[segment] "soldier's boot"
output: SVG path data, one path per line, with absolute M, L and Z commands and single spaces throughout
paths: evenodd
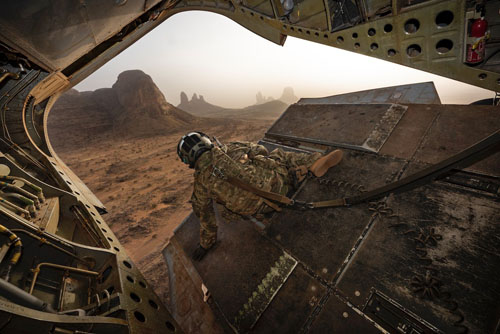
M 338 164 L 342 159 L 344 153 L 340 150 L 335 150 L 317 160 L 309 167 L 309 171 L 317 177 L 323 176 L 328 170 L 330 168 Z

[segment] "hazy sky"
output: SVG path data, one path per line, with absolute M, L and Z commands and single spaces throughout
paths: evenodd
M 493 97 L 493 92 L 417 70 L 315 43 L 289 37 L 283 47 L 263 39 L 227 18 L 213 13 L 195 11 L 176 14 L 75 87 L 81 91 L 111 86 L 122 71 L 138 68 L 150 75 L 165 95 L 167 101 L 175 105 L 179 103 L 181 90 L 186 92 L 189 98 L 195 93 L 203 95 L 208 102 L 225 107 L 244 107 L 255 103 L 257 91 L 261 91 L 264 96 L 280 97 L 284 87 L 291 86 L 298 97 L 320 97 L 374 88 L 429 81 L 434 81 L 443 103 L 466 104 L 480 99 Z

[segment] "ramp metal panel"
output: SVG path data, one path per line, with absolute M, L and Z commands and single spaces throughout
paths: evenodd
M 274 239 L 300 261 L 307 264 L 315 274 L 330 282 L 334 280 L 342 265 L 359 237 L 371 222 L 371 212 L 367 203 L 350 208 L 337 208 L 321 210 L 305 211 L 286 209 L 272 217 L 266 232 L 269 237 Z M 376 155 L 351 151 L 346 153 L 344 160 L 340 165 L 331 169 L 321 180 L 311 178 L 295 198 L 299 200 L 316 201 L 341 197 L 357 194 L 361 191 L 381 186 L 392 181 L 397 175 L 403 166 L 403 161 L 388 158 L 382 159 Z
M 500 210 L 496 200 L 456 188 L 433 185 L 395 196 L 390 198 L 384 211 L 378 211 L 372 230 L 347 268 L 337 287 L 355 306 L 364 309 L 374 289 L 399 303 L 402 307 L 418 315 L 445 333 L 454 333 L 467 328 L 472 333 L 491 333 L 498 315 L 498 292 L 500 288 L 500 255 L 498 251 L 498 237 L 500 233 Z M 363 277 L 370 279 L 357 279 Z
M 339 105 L 302 105 L 296 104 L 289 107 L 276 123 L 270 128 L 264 137 L 273 140 L 285 140 L 355 149 L 372 152 L 378 152 L 406 111 L 406 106 L 388 104 L 352 105 L 343 104 Z
M 309 330 L 310 333 L 357 333 L 372 334 L 381 333 L 380 329 L 376 327 L 369 321 L 345 304 L 345 301 L 340 300 L 338 296 L 332 295 L 327 301 L 325 305 L 321 310 L 317 319 L 311 326 Z
M 428 185 L 374 202 L 347 207 L 303 211 L 286 208 L 259 220 L 219 223 L 219 243 L 201 263 L 185 261 L 194 278 L 202 281 L 211 293 L 210 305 L 228 331 L 260 333 L 281 332 L 323 333 L 328 332 L 398 333 L 404 329 L 407 333 L 494 333 L 499 323 L 498 304 L 500 256 L 497 250 L 500 236 L 499 167 L 498 153 L 466 170 L 458 171 Z M 356 195 L 408 176 L 473 144 L 500 127 L 497 108 L 482 106 L 409 105 L 386 135 L 386 141 L 372 151 L 362 148 L 391 105 L 293 105 L 272 127 L 261 142 L 270 150 L 278 147 L 290 151 L 327 151 L 336 146 L 344 147 L 344 160 L 320 178 L 309 177 L 293 195 L 295 199 L 309 202 Z M 173 239 L 187 258 L 197 246 L 199 229 L 197 219 L 191 215 L 175 232 Z M 272 272 L 280 274 L 265 286 L 262 281 Z
M 408 108 L 405 114 L 379 152 L 381 154 L 399 157 L 405 159 L 411 159 L 421 144 L 422 139 L 428 131 L 438 115 L 441 106 L 437 107 L 430 105 L 420 105 L 415 104 L 407 106 Z
M 256 333 L 295 333 L 299 331 L 303 324 L 314 310 L 316 305 L 326 293 L 326 286 L 309 275 L 300 263 L 290 276 L 288 280 L 273 300 L 269 307 L 258 322 L 253 330 Z
M 222 313 L 232 327 L 239 331 L 245 331 L 255 324 L 281 287 L 285 283 L 295 267 L 297 262 L 285 252 L 261 236 L 251 222 L 246 220 L 219 223 L 218 242 L 203 261 L 194 263 L 196 270 L 203 279 L 204 283 L 217 303 Z M 186 253 L 191 254 L 199 242 L 199 219 L 192 213 L 176 232 L 176 237 Z
M 298 104 L 350 104 L 373 103 L 386 103 L 409 104 L 441 104 L 439 96 L 433 82 L 425 82 L 423 83 L 411 84 L 373 89 L 350 93 L 318 98 L 303 98 L 299 100 Z
M 433 164 L 461 151 L 494 132 L 500 128 L 500 120 L 498 108 L 491 106 L 478 106 L 446 105 L 437 107 L 439 113 L 423 140 L 422 144 L 416 154 L 415 159 L 427 163 Z M 498 153 L 470 167 L 469 170 L 484 172 L 491 175 L 498 175 L 500 171 L 500 154 Z

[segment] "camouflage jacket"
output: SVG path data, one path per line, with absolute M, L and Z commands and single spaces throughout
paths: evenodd
M 268 157 L 269 153 L 265 146 L 246 142 L 234 142 L 220 147 L 215 147 L 201 156 L 196 163 L 194 177 L 194 191 L 191 199 L 193 210 L 200 220 L 200 245 L 205 248 L 209 248 L 216 242 L 217 227 L 213 201 L 222 204 L 228 211 L 241 215 L 254 215 L 262 205 L 263 201 L 261 197 L 237 187 L 224 180 L 225 175 L 236 177 L 245 182 L 266 191 L 271 191 L 286 194 L 288 187 L 288 170 L 286 165 L 278 160 Z

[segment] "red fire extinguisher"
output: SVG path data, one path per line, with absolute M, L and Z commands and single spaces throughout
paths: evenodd
M 477 64 L 481 63 L 484 59 L 485 53 L 485 43 L 488 36 L 488 24 L 483 15 L 481 18 L 476 19 L 472 24 L 468 38 L 467 45 L 467 50 L 466 63 L 473 64 Z

